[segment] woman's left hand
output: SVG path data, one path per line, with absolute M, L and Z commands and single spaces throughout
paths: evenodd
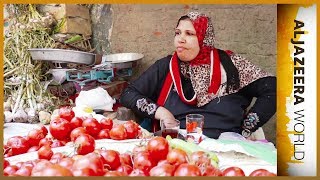
M 260 127 L 248 137 L 245 139 L 253 141 L 260 140 L 265 140 L 265 136 L 262 128 Z

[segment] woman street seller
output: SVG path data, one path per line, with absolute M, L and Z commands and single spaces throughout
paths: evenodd
M 157 130 L 159 120 L 163 120 L 165 124 L 172 122 L 176 119 L 180 120 L 181 128 L 185 128 L 185 120 L 187 114 L 202 114 L 205 118 L 203 130 L 203 134 L 212 138 L 218 138 L 221 133 L 226 132 L 235 132 L 248 137 L 260 127 L 264 125 L 274 114 L 276 110 L 276 78 L 253 64 L 245 58 L 231 51 L 218 49 L 214 46 L 215 38 L 213 25 L 209 17 L 204 14 L 196 12 L 190 12 L 179 19 L 175 31 L 174 43 L 175 51 L 172 55 L 163 58 L 157 61 L 150 67 L 136 80 L 131 83 L 124 91 L 121 96 L 120 101 L 122 105 L 133 110 L 139 116 L 145 118 L 153 119 L 153 131 Z M 248 111 L 247 109 L 255 96 L 256 100 L 252 107 Z

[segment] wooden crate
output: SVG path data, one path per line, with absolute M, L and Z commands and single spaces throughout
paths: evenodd
M 47 12 L 53 15 L 54 17 L 58 22 L 63 20 L 64 18 L 65 22 L 59 32 L 60 33 L 64 33 L 90 35 L 92 34 L 91 23 L 90 15 L 89 10 L 87 7 L 79 5 L 73 4 L 48 4 L 40 6 L 39 11 L 45 13 Z

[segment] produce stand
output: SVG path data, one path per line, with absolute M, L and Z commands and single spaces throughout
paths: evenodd
M 199 144 L 200 147 L 215 153 L 219 159 L 218 168 L 221 169 L 225 169 L 229 167 L 240 167 L 244 171 L 245 175 L 249 175 L 253 171 L 257 169 L 265 169 L 275 174 L 277 173 L 276 156 L 276 150 L 271 143 L 267 144 L 265 143 L 249 141 L 245 142 L 240 142 L 242 141 L 232 139 L 228 140 L 218 140 L 206 138 Z M 121 140 L 103 139 L 95 140 L 96 145 L 94 149 L 105 149 L 118 151 L 120 154 L 125 153 L 131 153 L 134 148 L 139 145 L 142 141 L 147 142 L 153 135 L 145 130 L 142 130 L 150 137 L 146 139 L 133 139 Z M 6 143 L 7 139 L 13 136 L 26 136 L 30 130 L 36 127 L 36 124 L 14 123 L 5 123 L 4 126 L 4 143 Z M 37 152 L 31 152 L 29 153 L 21 154 L 6 158 L 12 165 L 22 161 L 24 162 L 37 159 L 38 157 Z M 63 153 L 69 156 L 76 155 L 74 145 L 75 144 L 71 142 L 61 147 L 52 148 L 53 153 L 59 152 Z M 261 150 L 261 147 L 266 147 L 262 153 L 269 157 L 260 158 L 258 154 L 247 151 L 242 147 L 243 143 L 249 143 L 252 149 Z M 124 121 L 113 120 L 118 124 L 124 123 Z M 225 141 L 230 141 L 229 143 L 225 143 Z M 183 129 L 181 132 L 185 132 Z

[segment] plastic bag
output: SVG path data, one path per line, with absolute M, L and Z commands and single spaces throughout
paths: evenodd
M 113 105 L 116 101 L 109 95 L 107 91 L 100 87 L 94 89 L 86 91 L 81 91 L 79 95 L 76 99 L 75 101 L 76 107 L 90 107 L 94 110 L 113 111 Z

